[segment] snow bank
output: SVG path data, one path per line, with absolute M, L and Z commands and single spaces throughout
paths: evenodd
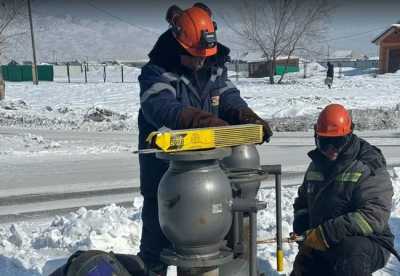
M 17 155 L 21 154 L 22 155 L 26 154 L 27 151 L 31 152 L 37 152 L 45 150 L 57 149 L 61 147 L 60 143 L 51 140 L 45 139 L 41 136 L 39 136 L 29 133 L 20 136 L 14 135 L 9 136 L 1 137 L 0 141 L 0 155 L 8 155 L 10 154 Z
M 138 77 L 141 69 L 131 68 L 132 72 L 126 73 L 136 81 L 132 83 L 64 83 L 42 82 L 37 86 L 28 83 L 6 83 L 7 107 L 0 105 L 0 125 L 19 126 L 33 128 L 76 129 L 85 129 L 91 131 L 106 131 L 125 130 L 137 132 L 137 116 L 140 105 Z M 242 96 L 246 101 L 261 117 L 276 121 L 273 125 L 278 125 L 289 118 L 312 120 L 326 105 L 334 102 L 344 104 L 348 109 L 361 110 L 380 110 L 389 114 L 389 121 L 397 122 L 400 115 L 392 116 L 391 112 L 400 106 L 400 92 L 398 85 L 400 78 L 400 72 L 374 77 L 370 74 L 360 74 L 335 78 L 332 89 L 328 89 L 324 83 L 325 73 L 319 64 L 311 63 L 308 68 L 312 74 L 307 79 L 302 78 L 302 73 L 286 75 L 284 84 L 270 85 L 267 78 L 259 79 L 241 78 L 237 81 L 233 78 L 234 82 L 240 90 Z M 101 121 L 91 121 L 85 120 L 87 113 L 96 108 L 109 110 L 116 114 L 124 115 L 124 120 L 119 116 L 111 116 Z M 391 123 L 387 124 L 378 120 L 364 127 L 375 129 L 398 127 Z M 119 67 L 111 67 L 112 74 L 117 78 Z M 102 69 L 91 70 L 89 74 L 98 75 Z M 297 126 L 290 125 L 286 130 L 299 130 Z M 375 115 L 370 115 L 371 121 Z
M 114 131 L 119 130 L 128 131 L 136 128 L 136 122 L 133 118 L 134 113 L 126 114 L 104 108 L 102 104 L 97 104 L 90 106 L 81 107 L 71 104 L 63 104 L 40 106 L 39 108 L 26 103 L 21 100 L 8 100 L 0 103 L 0 125 L 5 126 L 31 128 L 52 129 L 75 130 L 77 129 L 91 131 Z
M 82 208 L 66 216 L 57 216 L 50 221 L 40 222 L 24 222 L 0 226 L 0 275 L 20 276 L 31 275 L 47 275 L 57 267 L 64 263 L 66 259 L 70 254 L 79 249 L 96 249 L 135 254 L 138 250 L 140 240 L 141 222 L 140 218 L 142 199 L 138 197 L 134 199 L 133 207 L 128 209 L 112 205 L 96 210 L 89 210 Z M 258 239 L 274 238 L 275 234 L 275 196 L 273 190 L 260 190 L 259 199 L 267 201 L 269 205 L 267 209 L 258 212 Z M 395 194 L 393 198 L 393 206 L 390 224 L 396 238 L 395 247 L 400 250 L 400 242 L 398 238 L 400 234 L 400 168 L 396 168 L 391 172 Z M 282 189 L 283 236 L 287 236 L 291 232 L 292 218 L 292 205 L 297 191 L 296 187 Z M 276 267 L 275 245 L 258 245 L 258 259 L 261 270 L 274 274 Z M 297 250 L 297 245 L 284 244 L 285 258 L 285 271 L 290 272 Z M 374 274 L 375 276 L 394 275 L 400 275 L 400 266 L 395 258 L 391 257 L 389 263 L 385 268 Z
M 133 208 L 128 209 L 112 205 L 96 210 L 89 210 L 81 208 L 67 216 L 55 217 L 51 222 L 39 227 L 25 223 L 13 224 L 7 227 L 0 227 L 0 275 L 47 275 L 66 260 L 67 256 L 79 249 L 87 250 L 95 249 L 135 254 L 138 250 L 141 232 L 141 224 L 140 215 L 142 202 L 140 198 L 136 198 Z

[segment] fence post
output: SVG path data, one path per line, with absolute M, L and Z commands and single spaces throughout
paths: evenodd
M 239 78 L 239 64 L 237 59 L 235 62 L 236 79 L 237 82 Z
M 104 84 L 106 81 L 106 66 L 104 63 L 103 68 L 103 72 Z
M 121 75 L 122 83 L 124 83 L 124 69 L 122 64 L 121 66 Z
M 68 63 L 66 64 L 67 68 L 67 71 L 68 83 L 70 83 L 70 64 Z
M 85 79 L 85 83 L 87 83 L 87 77 L 88 65 L 85 61 L 84 66 Z
M 3 68 L 0 64 L 0 100 L 3 100 L 5 97 L 5 82 L 3 78 L 2 68 Z
M 304 62 L 304 76 L 302 77 L 307 78 L 307 62 Z

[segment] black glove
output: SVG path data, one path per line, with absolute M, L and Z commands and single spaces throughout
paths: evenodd
M 263 130 L 264 134 L 263 140 L 268 143 L 270 139 L 273 134 L 272 130 L 267 122 L 259 117 L 254 111 L 247 107 L 240 109 L 232 109 L 228 110 L 223 118 L 228 122 L 232 124 L 258 124 L 263 126 Z
M 220 119 L 212 114 L 193 107 L 186 107 L 181 111 L 179 118 L 179 128 L 182 129 L 195 128 L 214 127 L 225 126 L 229 125 L 225 120 Z
M 293 264 L 293 270 L 290 275 L 291 276 L 301 276 L 310 275 L 308 269 L 309 271 L 309 267 L 312 267 L 314 259 L 313 258 L 312 253 L 312 249 L 307 247 L 303 245 L 299 245 L 299 251 L 295 258 L 295 260 Z

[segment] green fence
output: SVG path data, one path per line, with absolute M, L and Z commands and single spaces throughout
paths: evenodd
M 2 66 L 3 78 L 7 81 L 21 82 L 24 81 L 33 81 L 32 72 L 32 65 L 15 65 L 11 64 Z M 54 71 L 52 65 L 40 65 L 37 67 L 38 73 L 38 77 L 39 81 L 54 81 Z
M 277 65 L 275 69 L 275 74 L 278 75 L 282 75 L 285 71 L 285 66 L 283 65 Z M 287 66 L 286 73 L 300 72 L 299 71 L 299 67 L 295 66 Z

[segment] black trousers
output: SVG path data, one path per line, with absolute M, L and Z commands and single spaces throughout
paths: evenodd
M 142 217 L 142 232 L 139 256 L 144 262 L 147 268 L 156 271 L 163 271 L 167 266 L 160 261 L 160 254 L 163 248 L 168 248 L 172 246 L 164 235 L 160 227 L 158 213 L 157 191 L 159 183 L 163 175 L 168 170 L 169 163 L 164 160 L 157 159 L 154 154 L 144 154 L 139 156 L 140 170 L 141 193 L 144 199 L 141 217 Z M 144 144 L 140 146 L 144 149 Z
M 365 276 L 372 275 L 372 273 L 385 266 L 391 253 L 375 242 L 365 237 L 355 236 L 345 238 L 342 242 L 334 246 L 323 252 L 314 250 L 308 254 L 303 252 L 300 250 L 294 262 L 292 276 L 318 276 L 322 275 L 331 276 Z
M 148 269 L 161 272 L 165 270 L 167 266 L 160 261 L 160 254 L 163 248 L 170 248 L 171 244 L 168 240 L 164 235 L 160 227 L 158 216 L 158 207 L 157 198 L 151 197 L 144 197 L 142 212 L 142 219 L 143 223 L 141 240 L 140 249 L 139 255 L 146 265 Z

